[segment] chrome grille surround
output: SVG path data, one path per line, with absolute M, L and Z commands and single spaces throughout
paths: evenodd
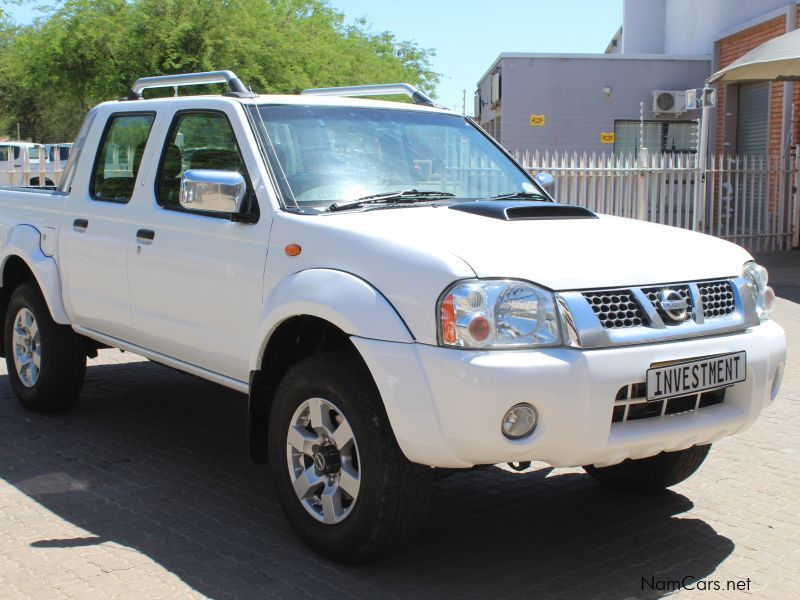
M 718 278 L 694 282 L 682 282 L 560 292 L 556 293 L 562 320 L 570 323 L 568 346 L 583 348 L 599 348 L 661 342 L 741 331 L 759 324 L 752 295 L 744 277 Z M 655 295 L 663 290 L 674 290 L 687 300 L 689 311 L 686 321 L 676 322 L 663 318 Z M 638 310 L 631 308 L 634 303 Z M 703 304 L 707 299 L 710 305 Z M 620 302 L 613 302 L 616 297 Z
M 659 299 L 659 293 L 667 288 L 675 291 L 679 293 L 683 300 L 687 302 L 689 309 L 689 313 L 691 316 L 693 309 L 693 305 L 691 291 L 688 284 L 683 285 L 667 286 L 662 286 L 642 288 L 642 290 L 655 309 L 658 311 L 659 307 L 658 303 Z

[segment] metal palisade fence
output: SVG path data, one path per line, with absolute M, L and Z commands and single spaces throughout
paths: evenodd
M 66 164 L 66 159 L 53 161 L 33 159 L 29 159 L 25 151 L 18 161 L 12 158 L 12 148 L 6 147 L 0 141 L 0 188 L 9 187 L 53 187 L 58 185 Z
M 596 212 L 650 221 L 705 232 L 737 243 L 752 251 L 788 249 L 799 245 L 798 228 L 800 154 L 796 150 L 789 160 L 774 156 L 743 156 L 713 155 L 708 157 L 705 168 L 698 168 L 697 155 L 641 152 L 638 156 L 626 155 L 535 152 L 516 156 L 531 173 L 548 172 L 555 178 L 554 196 L 559 202 L 584 206 Z

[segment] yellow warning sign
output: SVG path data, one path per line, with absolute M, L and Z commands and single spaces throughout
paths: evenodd
M 600 132 L 600 139 L 601 143 L 606 144 L 613 144 L 615 141 L 615 134 L 612 132 Z
M 541 127 L 545 126 L 545 114 L 538 115 L 532 114 L 530 117 L 530 125 L 536 127 Z

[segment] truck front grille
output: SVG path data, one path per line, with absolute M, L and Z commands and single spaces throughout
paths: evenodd
M 659 319 L 663 319 L 668 328 L 684 322 L 672 322 L 659 307 L 659 293 L 668 290 L 675 291 L 688 303 L 688 321 L 699 320 L 698 308 L 702 306 L 702 315 L 704 319 L 711 319 L 730 316 L 736 313 L 736 301 L 733 286 L 730 280 L 697 282 L 697 295 L 693 294 L 690 283 L 678 283 L 644 287 L 585 291 L 581 293 L 605 329 L 621 329 L 635 327 L 653 327 Z
M 725 280 L 721 281 L 708 282 L 697 284 L 702 302 L 704 315 L 706 319 L 711 318 L 728 316 L 735 311 L 735 301 L 733 292 L 730 282 Z
M 642 288 L 642 292 L 646 295 L 648 299 L 656 310 L 658 310 L 659 292 L 666 288 L 664 285 L 659 287 L 654 287 Z M 667 286 L 672 290 L 677 291 L 680 295 L 687 303 L 689 307 L 689 313 L 691 313 L 693 306 L 691 294 L 689 286 L 684 284 L 684 285 Z
M 646 383 L 636 383 L 621 387 L 617 394 L 612 415 L 612 423 L 616 423 L 683 413 L 694 411 L 708 406 L 723 403 L 726 389 L 711 390 L 689 395 L 650 402 L 646 401 Z
M 620 328 L 641 326 L 647 322 L 646 316 L 629 290 L 613 290 L 606 292 L 587 292 L 583 294 L 605 328 Z

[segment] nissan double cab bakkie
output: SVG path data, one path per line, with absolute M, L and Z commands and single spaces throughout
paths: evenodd
M 785 361 L 785 333 L 769 317 L 774 296 L 764 271 L 744 249 L 723 240 L 685 230 L 599 214 L 554 202 L 544 182 L 530 175 L 471 120 L 436 106 L 427 96 L 407 84 L 309 90 L 297 96 L 261 96 L 250 93 L 230 71 L 141 79 L 125 100 L 97 105 L 86 117 L 57 190 L 7 189 L 0 192 L 0 236 L 5 353 L 9 382 L 23 406 L 38 413 L 68 409 L 80 395 L 87 358 L 106 346 L 123 349 L 249 395 L 249 450 L 256 461 L 269 464 L 278 498 L 293 528 L 307 544 L 334 560 L 370 561 L 395 549 L 418 529 L 436 474 L 494 464 L 543 461 L 557 467 L 581 466 L 604 486 L 647 493 L 675 485 L 697 471 L 713 442 L 749 427 L 778 394 Z M 142 99 L 145 89 L 225 82 L 231 90 L 221 95 Z M 412 102 L 383 102 L 363 96 L 406 93 Z

